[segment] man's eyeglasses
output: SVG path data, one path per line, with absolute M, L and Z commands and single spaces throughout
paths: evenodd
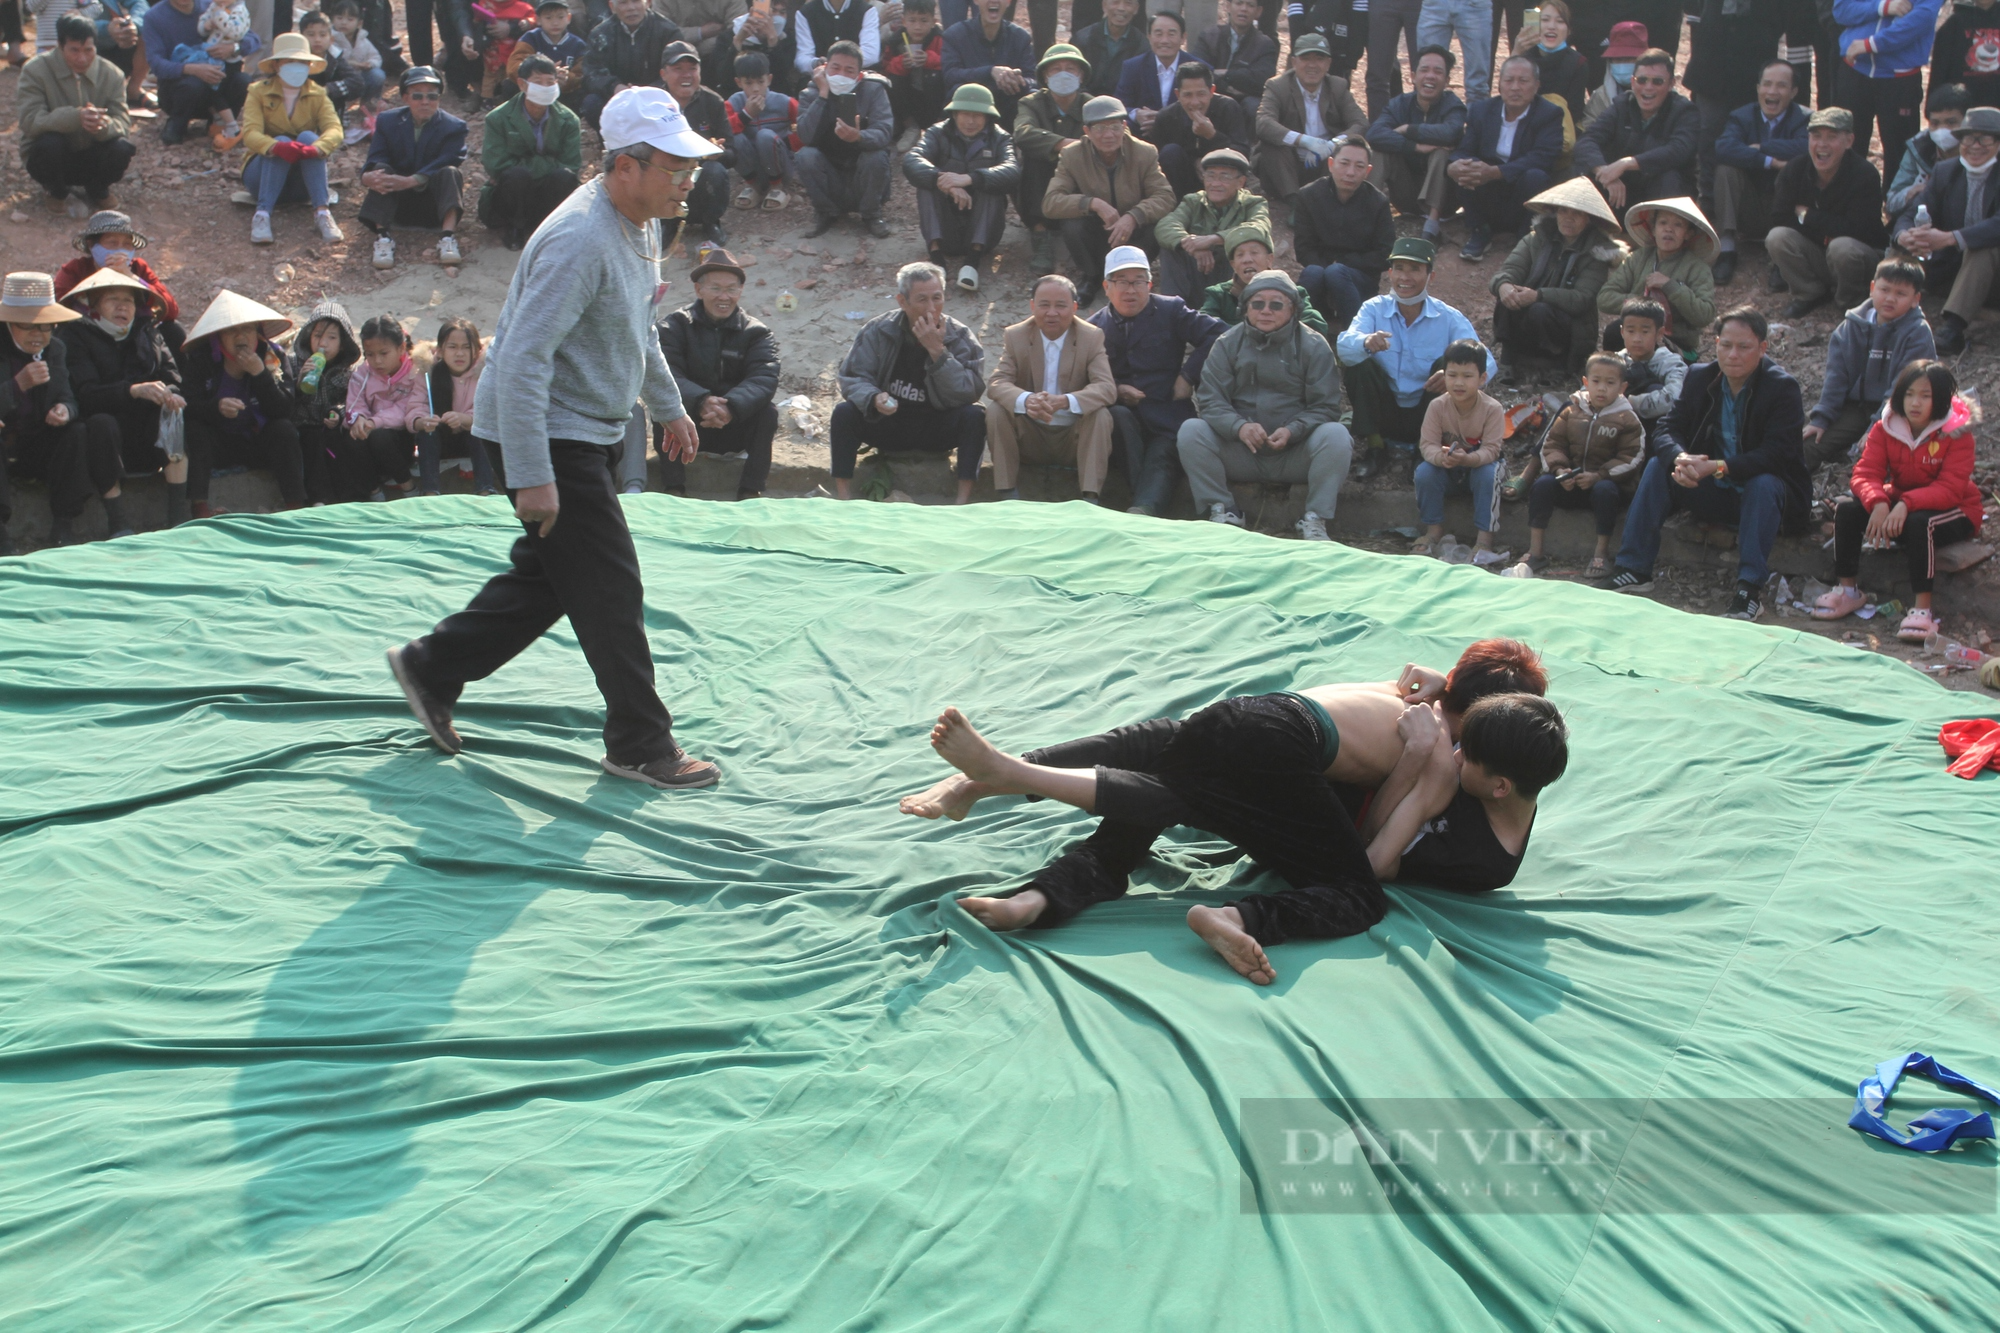
M 1642 77 L 1635 75 L 1631 81 L 1634 86 L 1656 87 L 1661 86 L 1667 86 L 1670 82 L 1669 77 L 1661 76 Z
M 1251 301 L 1244 308 L 1249 311 L 1266 312 L 1287 312 L 1290 308 L 1290 303 L 1281 299 Z
M 696 166 L 674 169 L 658 165 L 651 158 L 642 161 L 642 168 L 660 170 L 669 176 L 670 181 L 676 185 L 684 185 L 693 180 L 700 168 Z
M 1107 286 L 1123 289 L 1137 289 L 1150 287 L 1150 278 L 1142 277 L 1134 278 L 1114 277 L 1107 280 Z
M 437 91 L 409 90 L 402 94 L 404 102 L 436 102 L 440 100 L 440 95 Z

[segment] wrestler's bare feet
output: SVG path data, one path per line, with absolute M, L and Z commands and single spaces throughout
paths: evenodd
M 959 905 L 991 930 L 1002 932 L 1023 928 L 1033 923 L 1047 906 L 1047 899 L 1040 890 L 1028 889 L 1007 898 L 976 897 L 957 900 Z
M 977 801 L 995 793 L 985 785 L 957 772 L 935 784 L 922 793 L 905 797 L 898 803 L 901 813 L 929 819 L 942 817 L 957 821 L 963 820 Z
M 1189 910 L 1187 919 L 1191 929 L 1204 940 L 1237 972 L 1258 985 L 1270 985 L 1276 980 L 1276 973 L 1261 945 L 1243 929 L 1241 916 L 1235 907 L 1214 908 L 1196 905 Z
M 930 743 L 939 756 L 973 781 L 998 789 L 1005 787 L 1005 776 L 1010 765 L 1018 765 L 1019 761 L 999 750 L 978 733 L 957 708 L 946 708 L 930 735 Z

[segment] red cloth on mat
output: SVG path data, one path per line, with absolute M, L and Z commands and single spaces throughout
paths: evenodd
M 1953 761 L 1947 768 L 1948 772 L 1969 780 L 1988 767 L 2000 769 L 2000 723 L 1990 719 L 1969 719 L 1943 723 L 1938 738 L 1939 744 Z

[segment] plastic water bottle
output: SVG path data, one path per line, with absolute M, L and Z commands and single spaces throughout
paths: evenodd
M 1975 667 L 1985 660 L 1985 654 L 1976 648 L 1949 641 L 1942 650 L 1943 661 L 1950 664 Z
M 1914 226 L 1918 228 L 1929 228 L 1933 224 L 1927 204 L 1919 203 L 1914 216 Z
M 326 358 L 324 354 L 315 352 L 307 361 L 300 377 L 301 388 L 309 393 L 315 393 L 319 384 L 326 365 Z

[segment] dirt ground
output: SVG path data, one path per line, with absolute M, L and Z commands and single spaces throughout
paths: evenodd
M 479 162 L 483 115 L 462 105 L 449 106 L 471 122 L 462 265 L 450 270 L 437 264 L 433 237 L 399 232 L 400 263 L 386 274 L 372 268 L 368 233 L 356 219 L 363 148 L 349 145 L 336 157 L 331 174 L 343 197 L 333 210 L 348 238 L 333 245 L 318 241 L 304 206 L 279 210 L 273 246 L 248 245 L 249 207 L 232 202 L 242 154 L 219 155 L 198 136 L 172 149 L 158 143 L 156 118 L 134 123 L 141 150 L 117 197 L 150 241 L 145 255 L 176 292 L 189 326 L 224 286 L 298 315 L 327 295 L 343 301 L 357 321 L 385 312 L 402 318 L 418 339 L 430 338 L 442 316 L 465 316 L 490 332 L 517 258 L 470 218 L 484 174 Z M 835 371 L 860 322 L 892 307 L 895 269 L 923 256 L 912 189 L 899 180 L 885 213 L 897 234 L 876 241 L 852 219 L 816 242 L 802 239 L 813 218 L 801 191 L 783 212 L 729 211 L 729 248 L 750 274 L 744 307 L 776 331 L 784 359 L 783 394 L 804 393 L 813 400 L 816 434 L 799 431 L 787 416 L 777 447 L 779 461 L 824 462 L 823 424 L 836 400 Z M 7 270 L 53 269 L 74 255 L 78 221 L 47 204 L 11 152 L 0 159 L 0 256 Z M 1829 306 L 1790 324 L 1782 319 L 1786 297 L 1768 292 L 1762 248 L 1752 246 L 1719 303 L 1758 305 L 1773 321 L 1772 353 L 1801 381 L 1809 404 L 1816 397 L 1827 339 L 1842 313 Z M 1004 326 L 1025 317 L 1031 271 L 1027 232 L 1015 220 L 990 260 L 978 294 L 950 291 L 948 308 L 992 348 Z M 1457 257 L 1464 225 L 1449 221 L 1432 293 L 1472 315 L 1476 325 L 1490 334 L 1490 281 L 1508 252 L 1504 239 L 1478 264 Z M 1734 577 L 1720 565 L 1706 569 L 1663 568 L 1656 599 L 1711 614 L 1725 605 Z M 1975 326 L 1972 346 L 1954 364 L 1969 397 L 2000 403 L 2000 339 L 1990 325 Z M 1893 638 L 1893 626 L 1821 625 L 1774 611 L 1767 618 L 1833 636 L 1912 658 Z M 1572 388 L 1563 377 L 1525 375 L 1519 385 L 1492 388 L 1504 403 Z M 2000 444 L 1982 430 L 1978 479 L 1989 494 L 2000 484 Z M 17 72 L 0 71 L 0 124 L 12 125 Z M 1952 623 L 1947 635 L 1969 643 L 2000 627 Z M 1288 227 L 1277 226 L 1279 262 L 1296 272 Z M 680 255 L 669 281 L 685 290 L 692 255 Z M 1825 497 L 1845 489 L 1836 468 L 1818 486 Z M 1993 562 L 1959 578 L 2000 580 Z M 793 312 L 779 311 L 779 296 L 789 291 L 797 302 Z M 1400 550 L 1401 543 L 1376 539 L 1357 544 Z M 586 160 L 595 156 L 596 136 L 586 133 Z M 1553 577 L 1577 577 L 1581 570 L 1557 568 Z M 1420 219 L 1409 218 L 1400 227 L 1414 233 Z M 1366 71 L 1356 71 L 1357 101 Z

